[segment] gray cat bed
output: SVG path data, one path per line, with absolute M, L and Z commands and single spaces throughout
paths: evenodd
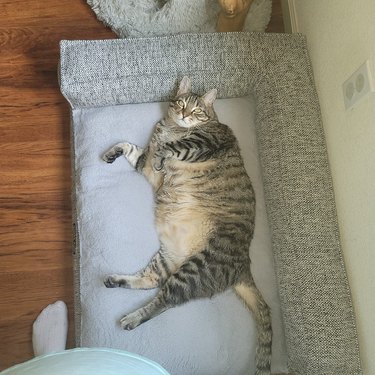
M 172 309 L 131 332 L 123 332 L 116 323 L 122 315 L 143 304 L 152 295 L 153 291 L 107 290 L 102 283 L 104 275 L 115 272 L 133 272 L 142 267 L 157 248 L 157 238 L 153 228 L 152 197 L 150 186 L 123 159 L 110 166 L 101 161 L 101 154 L 114 144 L 125 139 L 140 145 L 146 144 L 151 128 L 165 110 L 165 101 L 172 97 L 178 81 L 185 75 L 191 76 L 194 91 L 202 93 L 216 86 L 222 99 L 216 104 L 220 119 L 235 127 L 261 204 L 256 226 L 263 230 L 251 247 L 255 279 L 272 309 L 275 337 L 273 371 L 285 371 L 285 348 L 289 370 L 297 374 L 316 375 L 361 375 L 358 345 L 352 303 L 340 246 L 334 199 L 318 102 L 305 40 L 302 36 L 241 33 L 213 34 L 180 35 L 158 38 L 131 39 L 108 41 L 61 42 L 61 89 L 72 108 L 76 284 L 76 332 L 78 345 L 117 347 L 138 353 L 158 362 L 173 374 L 230 374 L 252 374 L 255 336 L 254 327 L 249 314 L 230 291 L 209 300 L 200 300 Z M 252 159 L 258 148 L 261 169 L 255 169 L 256 159 Z M 274 283 L 273 263 L 268 251 L 273 253 L 276 279 Z M 249 96 L 256 98 L 253 110 Z M 280 311 L 284 325 L 277 319 Z M 254 124 L 254 132 L 246 129 Z M 267 208 L 262 210 L 262 200 Z
M 99 20 L 103 22 L 122 38 L 131 37 L 157 36 L 193 32 L 214 32 L 220 7 L 217 0 L 195 0 L 193 1 L 181 0 L 86 0 L 96 14 Z M 272 0 L 254 0 L 251 6 L 246 19 L 244 27 L 244 31 L 249 31 L 264 32 L 270 20 L 272 5 Z

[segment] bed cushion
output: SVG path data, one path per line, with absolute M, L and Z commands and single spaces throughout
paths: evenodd
M 80 345 L 121 348 L 156 360 L 171 372 L 179 375 L 200 374 L 248 374 L 254 372 L 256 330 L 250 313 L 231 290 L 211 299 L 194 301 L 168 311 L 130 332 L 124 332 L 119 325 L 119 318 L 144 304 L 156 291 L 141 291 L 118 289 L 106 289 L 103 284 L 104 275 L 115 273 L 133 273 L 145 266 L 159 247 L 153 219 L 153 198 L 151 188 L 145 178 L 137 173 L 123 157 L 110 166 L 101 160 L 101 155 L 114 144 L 125 139 L 142 147 L 148 143 L 154 124 L 166 113 L 168 102 L 156 103 L 131 104 L 73 110 L 76 187 L 77 227 L 80 241 L 80 303 L 82 308 L 80 332 Z M 219 118 L 233 128 L 239 140 L 245 161 L 245 165 L 256 189 L 257 203 L 256 229 L 251 252 L 255 280 L 272 309 L 274 333 L 273 356 L 273 367 L 275 371 L 286 370 L 285 344 L 268 225 L 266 215 L 255 135 L 254 116 L 255 105 L 249 98 L 220 99 L 214 104 Z
M 289 368 L 294 372 L 304 374 L 360 374 L 361 370 L 352 301 L 341 251 L 333 191 L 318 103 L 305 40 L 302 35 L 282 35 L 231 33 L 217 34 L 178 35 L 169 37 L 131 40 L 62 42 L 61 47 L 61 90 L 72 106 L 74 146 L 82 144 L 77 141 L 77 127 L 87 110 L 95 112 L 101 107 L 164 101 L 172 96 L 182 75 L 190 76 L 198 93 L 202 93 L 213 87 L 218 88 L 220 98 L 243 97 L 253 93 L 256 101 L 256 131 L 268 218 L 270 226 L 278 289 L 284 326 Z M 126 163 L 117 163 L 112 167 L 97 167 L 95 175 L 87 174 L 84 165 L 94 168 L 99 159 L 98 140 L 96 135 L 91 141 L 97 144 L 89 155 L 74 150 L 76 207 L 75 221 L 78 235 L 76 251 L 77 271 L 77 337 L 83 339 L 83 325 L 88 323 L 83 318 L 88 311 L 87 301 L 97 298 L 97 306 L 104 301 L 95 296 L 102 291 L 100 274 L 92 273 L 93 293 L 86 295 L 84 279 L 80 273 L 86 269 L 88 258 L 95 264 L 101 263 L 101 272 L 115 271 L 109 261 L 108 247 L 104 245 L 94 257 L 82 257 L 95 246 L 95 241 L 88 242 L 86 228 L 82 231 L 82 208 L 96 198 L 90 196 L 90 189 L 81 191 L 80 184 L 86 180 L 97 186 L 103 173 L 107 185 L 98 188 L 104 192 L 113 182 L 117 190 L 114 195 L 120 194 L 121 186 L 114 173 L 116 168 L 125 170 Z M 128 184 L 129 190 L 124 200 L 117 201 L 117 207 L 129 207 L 140 215 L 133 223 L 143 230 L 149 216 L 147 238 L 140 239 L 129 234 L 128 242 L 134 246 L 135 258 L 116 259 L 116 267 L 129 261 L 129 269 L 144 264 L 144 242 L 157 240 L 152 234 L 152 200 L 148 186 L 131 190 L 134 185 Z M 231 309 L 238 301 L 228 292 L 211 300 L 197 301 L 167 312 L 161 316 L 160 320 L 145 326 L 149 333 L 164 319 L 163 332 L 172 323 L 175 312 L 197 308 L 195 315 L 186 314 L 195 319 L 203 319 L 196 304 L 219 314 Z M 101 234 L 111 239 L 118 235 L 118 246 L 123 246 L 122 232 L 113 222 L 117 219 L 104 203 L 102 209 L 85 218 L 85 226 L 99 221 Z M 123 302 L 110 305 L 111 310 L 128 308 L 133 298 L 142 303 L 149 298 L 148 292 L 120 291 L 104 292 L 109 304 L 114 300 Z M 241 352 L 241 348 L 230 342 L 222 340 L 227 344 L 214 351 L 221 362 L 212 363 L 211 372 L 233 362 L 232 353 Z M 229 320 L 216 318 L 208 321 L 212 334 L 223 335 L 225 329 L 237 329 Z M 111 142 L 103 126 L 100 143 L 103 152 Z M 183 359 L 191 366 L 198 365 L 196 359 L 188 349 Z M 189 329 L 184 336 L 190 342 L 189 349 L 199 342 Z M 111 333 L 104 329 L 100 338 L 112 344 Z M 204 341 L 213 339 L 203 328 L 198 337 Z M 249 332 L 250 324 L 243 327 L 239 335 L 243 340 Z M 152 335 L 143 334 L 141 351 Z M 236 308 L 234 317 L 242 319 L 241 310 Z M 159 349 L 169 344 L 159 338 Z M 208 354 L 202 350 L 208 345 L 202 345 L 201 355 Z M 156 250 L 150 243 L 148 252 Z M 141 200 L 145 203 L 141 210 L 139 204 Z M 169 356 L 180 348 L 174 347 Z M 117 317 L 115 311 L 109 321 Z M 141 330 L 133 332 L 141 337 Z M 108 122 L 107 117 L 103 116 L 103 123 Z

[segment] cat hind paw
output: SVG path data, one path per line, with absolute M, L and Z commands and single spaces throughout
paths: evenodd
M 104 285 L 108 288 L 115 288 L 125 286 L 123 281 L 122 283 L 117 276 L 118 275 L 110 275 L 106 277 L 103 282 L 104 282 Z
M 115 147 L 103 155 L 102 159 L 106 162 L 111 164 L 112 163 L 119 157 L 123 155 L 123 149 L 118 147 Z

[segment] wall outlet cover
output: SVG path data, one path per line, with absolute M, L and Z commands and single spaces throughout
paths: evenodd
M 372 72 L 372 68 L 370 60 L 366 60 L 342 85 L 345 107 L 347 110 L 353 108 L 357 104 L 363 99 L 375 91 L 373 77 Z

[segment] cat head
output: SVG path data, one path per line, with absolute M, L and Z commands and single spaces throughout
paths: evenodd
M 217 91 L 216 89 L 211 90 L 202 96 L 200 96 L 191 92 L 191 82 L 188 77 L 184 77 L 181 82 L 175 99 L 170 102 L 168 114 L 171 119 L 180 126 L 187 128 L 206 123 L 212 120 L 216 120 L 217 116 L 213 107 L 213 103 L 216 99 Z

